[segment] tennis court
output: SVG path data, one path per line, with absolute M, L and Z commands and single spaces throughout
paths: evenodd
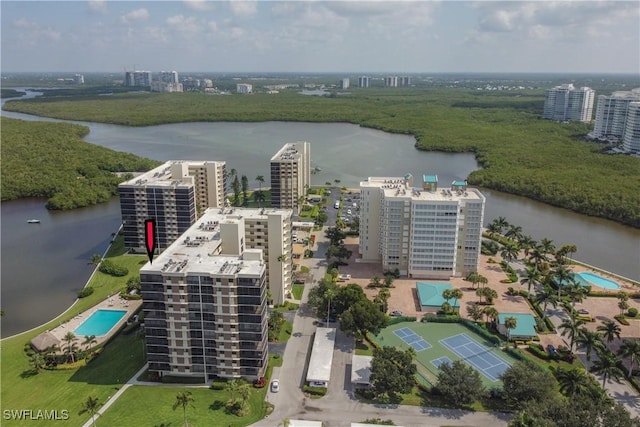
M 394 334 L 407 344 L 413 348 L 417 352 L 428 349 L 432 347 L 429 343 L 419 336 L 409 328 L 406 327 L 401 329 L 394 331 Z
M 498 356 L 494 354 L 490 350 L 469 337 L 465 332 L 464 333 L 440 340 L 440 343 L 458 356 L 464 361 L 473 367 L 492 381 L 497 381 L 502 373 L 508 369 L 510 365 Z

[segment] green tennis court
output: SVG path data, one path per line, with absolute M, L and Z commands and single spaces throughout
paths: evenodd
M 424 378 L 432 385 L 437 382 L 438 367 L 441 363 L 450 362 L 461 359 L 478 371 L 483 382 L 488 388 L 501 385 L 501 381 L 497 379 L 499 373 L 513 364 L 516 360 L 473 331 L 459 323 L 431 323 L 403 322 L 385 328 L 373 339 L 382 346 L 393 346 L 405 350 L 412 347 L 413 339 L 406 340 L 410 330 L 431 346 L 416 351 L 416 364 L 419 376 Z M 469 351 L 464 347 L 457 346 L 463 346 L 470 345 Z M 463 340 L 458 336 L 464 336 Z

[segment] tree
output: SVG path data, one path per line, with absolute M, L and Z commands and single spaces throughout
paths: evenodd
M 632 378 L 634 365 L 640 362 L 640 339 L 624 339 L 618 351 L 618 355 L 629 359 L 629 364 L 628 377 Z
M 498 319 L 499 315 L 498 311 L 493 307 L 488 306 L 483 309 L 484 314 L 488 317 L 486 318 L 490 320 L 494 322 Z
M 448 305 L 450 299 L 452 299 L 453 298 L 452 293 L 452 289 L 444 289 L 446 290 L 442 291 L 442 297 Z
M 535 247 L 530 251 L 528 260 L 532 264 L 540 271 L 541 270 L 541 266 L 545 261 L 546 263 L 547 259 L 545 255 L 539 247 Z
M 380 311 L 384 313 L 388 312 L 388 300 L 390 296 L 390 291 L 386 288 L 381 288 L 378 293 L 374 299 L 374 303 L 378 305 L 380 307 Z
M 500 229 L 499 233 L 502 234 L 503 230 L 509 227 L 511 225 L 507 222 L 505 217 L 501 216 L 493 220 L 492 224 L 496 224 L 494 225 L 498 227 L 499 231 Z
M 338 288 L 336 284 L 332 280 L 327 280 L 323 278 L 319 281 L 317 286 L 312 288 L 309 292 L 308 303 L 315 311 L 318 316 L 324 316 L 328 310 L 328 306 L 329 302 L 327 296 L 327 290 L 332 289 L 337 290 Z
M 257 191 L 254 191 L 252 196 L 254 200 L 254 202 L 258 203 L 259 207 L 262 207 L 262 202 L 263 204 L 266 200 L 266 196 L 264 191 L 260 190 L 255 190 Z
M 479 372 L 459 359 L 451 364 L 447 363 L 439 365 L 439 372 L 436 386 L 439 392 L 448 400 L 453 403 L 467 405 L 481 398 L 486 394 L 486 390 L 483 384 Z
M 409 393 L 415 384 L 416 365 L 411 362 L 415 353 L 412 348 L 404 351 L 395 347 L 386 346 L 381 348 L 375 348 L 373 351 L 373 358 L 371 364 L 371 371 L 370 380 L 374 390 L 378 396 L 386 393 L 391 398 L 395 397 L 395 393 Z
M 607 341 L 609 343 L 613 342 L 615 338 L 620 338 L 621 329 L 619 325 L 617 325 L 614 321 L 610 320 L 602 321 L 602 324 L 596 327 L 596 330 L 602 334 L 602 335 Z
M 487 230 L 490 236 L 493 237 L 494 237 L 502 232 L 500 231 L 502 231 L 500 226 L 494 222 L 492 222 L 487 226 Z
M 373 288 L 377 288 L 381 287 L 382 284 L 381 279 L 379 276 L 374 276 L 371 280 L 368 285 L 368 287 Z
M 337 268 L 334 268 L 330 269 L 328 273 L 329 273 L 332 278 L 333 281 L 337 281 L 339 275 L 339 271 Z
M 507 266 L 510 266 L 510 262 L 518 258 L 519 248 L 517 243 L 506 243 L 500 252 L 501 257 L 507 262 Z
M 553 390 L 555 381 L 546 369 L 544 370 L 530 360 L 525 360 L 516 362 L 501 375 L 501 379 L 503 382 L 503 394 L 509 406 L 516 408 L 522 408 L 525 402 L 532 400 L 540 400 L 547 396 L 550 390 Z
M 484 314 L 482 307 L 476 304 L 469 304 L 467 307 L 467 313 L 471 319 L 477 322 L 481 320 Z
M 617 305 L 620 310 L 620 315 L 623 315 L 625 311 L 629 308 L 629 305 L 627 301 L 621 300 L 623 301 L 619 301 Z
M 514 317 L 508 317 L 504 319 L 505 328 L 507 329 L 507 341 L 509 341 L 511 332 L 512 329 L 516 329 L 517 325 L 517 319 Z
M 67 355 L 71 358 L 72 363 L 76 362 L 75 361 L 75 354 L 78 350 L 77 345 L 75 342 L 76 338 L 77 339 L 75 335 L 71 332 L 67 332 L 67 334 L 63 337 L 63 341 L 65 341 L 67 345 L 64 350 Z
M 335 295 L 337 290 L 334 288 L 328 288 L 325 293 L 325 297 L 327 301 L 327 322 L 329 322 L 330 315 L 331 311 L 331 302 Z
M 547 315 L 547 305 L 551 304 L 554 308 L 557 307 L 558 299 L 554 291 L 551 287 L 547 285 L 540 291 L 536 294 L 535 299 L 536 304 L 542 304 L 543 306 L 542 313 L 543 311 L 543 320 Z
M 98 411 L 98 410 L 101 405 L 97 397 L 95 397 L 89 396 L 86 401 L 82 403 L 83 412 L 84 411 L 88 412 L 91 416 L 92 426 L 96 427 L 95 426 L 95 416 Z
M 471 272 L 473 273 L 469 273 L 465 280 L 466 280 L 472 283 L 472 287 L 474 290 L 476 286 L 479 282 L 479 274 L 476 272 Z
M 476 294 L 479 298 L 479 303 L 482 304 L 483 297 L 487 296 L 486 295 L 486 289 L 490 289 L 488 288 L 479 288 L 476 290 Z
M 536 246 L 536 242 L 531 236 L 527 235 L 521 235 L 518 241 L 520 247 L 524 252 L 525 257 L 526 259 L 529 255 L 530 251 Z
M 240 199 L 241 187 L 240 182 L 237 175 L 235 175 L 233 179 L 232 185 L 232 189 L 234 194 L 234 206 L 239 206 L 240 204 Z
M 522 227 L 520 226 L 511 225 L 504 235 L 504 236 L 517 241 L 521 241 L 520 240 L 522 236 Z
M 90 348 L 92 344 L 96 344 L 97 342 L 95 335 L 91 335 L 89 336 L 85 336 L 82 344 L 84 347 L 85 351 L 89 349 Z
M 366 298 L 357 302 L 346 310 L 342 315 L 340 321 L 340 327 L 348 336 L 355 336 L 357 340 L 361 340 L 365 337 L 367 332 L 375 334 L 379 333 L 380 329 L 386 325 L 386 316 L 369 300 Z
M 621 367 L 621 363 L 611 351 L 603 350 L 598 354 L 599 360 L 595 361 L 591 369 L 592 372 L 603 377 L 602 387 L 604 390 L 607 380 L 614 379 L 617 383 L 625 376 Z
M 573 275 L 572 271 L 567 268 L 567 267 L 563 265 L 559 265 L 552 271 L 552 276 L 554 279 L 557 287 L 558 293 L 558 299 L 560 298 L 563 287 L 569 285 L 569 281 L 573 279 Z
M 335 312 L 339 315 L 347 310 L 356 303 L 367 299 L 362 286 L 352 283 L 342 287 L 336 288 L 334 307 Z
M 393 283 L 395 279 L 395 277 L 391 274 L 385 274 L 384 279 L 384 287 L 389 288 L 393 287 Z
M 477 279 L 479 284 L 483 286 L 482 287 L 486 286 L 488 283 L 488 279 L 484 276 L 479 274 Z
M 182 406 L 183 412 L 184 422 L 184 426 L 188 426 L 186 412 L 187 406 L 193 406 L 194 399 L 190 391 L 184 392 L 178 392 L 176 396 L 176 400 L 173 405 L 174 412 L 178 407 Z
M 579 318 L 577 313 L 574 311 L 568 315 L 570 316 L 564 319 L 559 326 L 559 328 L 563 332 L 560 334 L 564 337 L 566 334 L 570 340 L 570 349 L 573 350 L 574 348 L 575 339 L 577 338 L 580 327 L 586 323 L 584 320 Z
M 244 384 L 240 386 L 238 391 L 240 396 L 241 402 L 241 410 L 245 410 L 246 404 L 251 394 L 251 386 L 248 384 Z
M 576 394 L 587 393 L 590 389 L 589 379 L 583 369 L 579 368 L 565 369 L 561 367 L 553 367 L 552 365 L 551 369 L 559 384 L 559 389 L 561 393 L 570 398 L 573 398 Z
M 44 358 L 41 354 L 36 352 L 30 357 L 29 362 L 30 366 L 34 369 L 32 370 L 37 374 L 45 367 L 46 363 Z
M 260 191 L 262 191 L 262 185 L 264 184 L 265 180 L 264 176 L 262 175 L 258 175 L 257 174 L 256 181 L 260 183 L 259 188 Z
M 243 196 L 243 206 L 247 206 L 248 204 L 248 193 L 249 183 L 248 179 L 246 175 L 242 175 L 241 180 L 241 184 Z
M 523 285 L 527 285 L 528 292 L 531 293 L 531 288 L 533 285 L 534 289 L 540 283 L 541 279 L 541 275 L 538 269 L 534 266 L 530 266 L 526 268 L 525 277 L 519 282 Z
M 463 293 L 461 289 L 460 289 L 455 288 L 451 290 L 451 298 L 454 300 L 453 307 L 456 308 L 456 306 L 459 312 L 459 307 L 458 300 L 459 300 L 463 297 Z
M 572 308 L 576 308 L 575 307 L 576 302 L 582 302 L 587 294 L 587 288 L 575 282 L 573 278 L 569 278 L 569 284 L 565 288 L 565 292 L 569 297 L 572 303 Z
M 498 297 L 497 291 L 493 290 L 495 289 L 490 288 L 486 287 L 488 288 L 482 288 L 484 291 L 484 296 L 486 297 L 487 301 L 486 301 L 488 305 L 492 305 L 493 304 L 493 300 Z
M 552 240 L 545 238 L 543 238 L 540 242 L 539 246 L 538 247 L 541 252 L 546 255 L 547 254 L 551 254 L 555 252 L 555 246 Z
M 87 263 L 90 265 L 92 265 L 96 267 L 101 263 L 102 259 L 101 255 L 97 254 L 93 254 L 89 262 Z
M 337 228 L 335 227 L 329 227 L 325 232 L 325 237 L 329 239 L 330 243 L 330 246 L 338 246 L 343 245 L 343 240 L 346 236 L 346 234 Z
M 603 346 L 599 333 L 588 330 L 586 327 L 583 327 L 578 330 L 578 335 L 575 340 L 577 348 L 585 350 L 587 361 L 591 362 L 591 355 L 593 351 L 601 349 Z

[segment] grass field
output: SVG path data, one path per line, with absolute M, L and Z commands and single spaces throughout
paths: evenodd
M 118 337 L 108 344 L 98 358 L 87 366 L 74 371 L 43 371 L 37 375 L 29 376 L 30 366 L 23 349 L 30 340 L 45 330 L 50 329 L 71 318 L 81 311 L 86 310 L 105 298 L 124 287 L 128 278 L 135 276 L 147 257 L 124 255 L 123 239 L 119 236 L 107 255 L 112 261 L 129 269 L 129 276 L 116 278 L 96 271 L 90 283 L 95 289 L 93 294 L 80 300 L 69 312 L 32 331 L 1 341 L 1 384 L 0 397 L 3 409 L 68 410 L 70 419 L 67 425 L 80 425 L 89 418 L 88 414 L 79 414 L 82 402 L 90 395 L 96 397 L 102 402 L 115 392 L 119 384 L 126 382 L 144 363 L 142 340 L 134 334 Z M 61 421 L 15 421 L 3 420 L 2 426 L 39 426 L 60 425 Z
M 494 348 L 492 344 L 462 325 L 455 323 L 426 323 L 404 322 L 393 325 L 382 330 L 378 336 L 374 337 L 380 345 L 389 345 L 405 349 L 411 348 L 392 332 L 407 327 L 429 343 L 433 347 L 417 352 L 416 359 L 417 363 L 418 373 L 424 377 L 432 384 L 436 383 L 438 370 L 430 361 L 446 356 L 452 361 L 459 360 L 461 358 L 441 344 L 440 340 L 463 333 L 489 349 L 497 356 L 512 366 L 516 360 L 501 350 Z M 501 381 L 491 381 L 480 372 L 480 377 L 487 388 L 502 386 Z
M 294 284 L 292 287 L 292 294 L 295 300 L 301 300 L 304 289 L 304 285 L 298 284 Z

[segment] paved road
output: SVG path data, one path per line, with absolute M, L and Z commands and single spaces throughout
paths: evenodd
M 324 275 L 326 264 L 324 259 L 327 243 L 323 233 L 317 233 L 318 249 L 314 251 L 314 258 L 304 260 L 314 277 L 314 283 L 305 287 L 300 307 L 294 318 L 292 334 L 285 349 L 282 367 L 274 368 L 273 377 L 280 379 L 280 391 L 276 393 L 267 392 L 267 400 L 275 406 L 274 412 L 263 420 L 251 426 L 256 427 L 276 427 L 286 418 L 324 421 L 326 427 L 350 426 L 350 422 L 360 422 L 368 418 L 392 419 L 398 424 L 408 427 L 433 427 L 445 425 L 455 426 L 492 427 L 506 426 L 509 416 L 504 414 L 481 413 L 425 407 L 390 405 L 373 405 L 360 403 L 353 396 L 350 374 L 351 368 L 351 358 L 354 351 L 354 340 L 340 331 L 337 332 L 330 383 L 327 395 L 320 399 L 306 398 L 301 390 L 306 378 L 306 365 L 312 344 L 311 338 L 317 327 L 313 324 L 316 319 L 307 302 L 309 292 Z

